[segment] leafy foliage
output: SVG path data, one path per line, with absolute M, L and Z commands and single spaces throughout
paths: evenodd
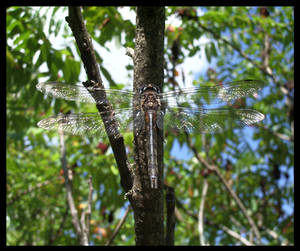
M 231 104 L 237 107 L 250 106 L 266 115 L 264 122 L 248 130 L 235 130 L 213 135 L 190 135 L 191 142 L 201 156 L 220 167 L 222 174 L 242 201 L 259 228 L 264 245 L 293 244 L 293 202 L 293 172 L 294 160 L 293 127 L 294 33 L 293 7 L 269 7 L 267 12 L 255 7 L 209 7 L 205 8 L 179 7 L 166 7 L 166 17 L 177 16 L 181 22 L 181 26 L 166 25 L 165 72 L 165 88 L 173 88 L 185 75 L 179 71 L 188 57 L 198 56 L 203 49 L 207 60 L 211 65 L 207 72 L 194 81 L 195 85 L 209 81 L 219 83 L 240 79 L 259 79 L 267 82 L 267 87 L 257 96 Z M 62 111 L 97 111 L 87 105 L 46 98 L 36 90 L 35 85 L 43 78 L 68 82 L 78 82 L 81 66 L 78 56 L 67 44 L 61 49 L 54 49 L 49 37 L 56 39 L 62 36 L 67 40 L 73 37 L 63 17 L 67 15 L 66 8 L 56 7 L 47 8 L 11 7 L 7 9 L 6 81 L 7 109 L 7 245 L 78 245 L 66 200 L 64 180 L 61 166 L 57 133 L 44 131 L 36 127 L 37 121 Z M 242 243 L 223 230 L 225 226 L 250 240 L 253 234 L 245 217 L 220 180 L 212 173 L 206 173 L 205 168 L 189 150 L 185 158 L 173 157 L 174 145 L 179 145 L 182 151 L 189 148 L 185 134 L 166 132 L 166 142 L 164 146 L 165 183 L 174 187 L 177 200 L 175 241 L 177 245 L 199 245 L 198 214 L 204 179 L 209 184 L 204 213 L 205 220 L 204 235 L 206 242 L 212 245 L 239 245 Z M 79 214 L 86 208 L 88 195 L 87 177 L 92 174 L 94 191 L 91 221 L 90 243 L 94 245 L 104 245 L 110 237 L 127 205 L 120 183 L 115 161 L 106 139 L 73 137 L 65 137 L 68 165 L 73 171 L 73 194 Z M 83 13 L 88 30 L 94 42 L 107 49 L 107 42 L 113 40 L 121 46 L 134 48 L 134 25 L 120 15 L 120 8 L 110 7 L 84 7 Z M 134 245 L 133 217 L 131 213 L 113 243 L 118 245 Z M 101 64 L 101 72 L 112 86 L 116 85 L 113 79 L 115 73 Z M 133 149 L 132 134 L 125 134 L 125 140 L 131 162 Z M 99 63 L 103 61 L 100 54 L 96 50 L 96 56 Z M 208 40 L 203 44 L 198 43 L 204 36 Z M 132 66 L 127 66 L 127 70 L 132 75 Z

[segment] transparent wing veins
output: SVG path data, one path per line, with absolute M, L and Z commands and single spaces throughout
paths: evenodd
M 198 87 L 188 88 L 159 94 L 163 104 L 166 104 L 165 108 L 164 119 L 165 129 L 183 129 L 195 132 L 211 132 L 222 131 L 229 128 L 251 125 L 260 121 L 264 118 L 264 115 L 254 110 L 248 109 L 214 108 L 213 104 L 218 104 L 230 101 L 251 95 L 253 95 L 264 86 L 264 82 L 257 80 L 240 80 L 221 85 L 205 85 Z M 106 130 L 109 135 L 116 135 L 119 130 L 132 129 L 134 120 L 141 119 L 134 115 L 132 109 L 132 99 L 135 95 L 134 92 L 112 89 L 101 89 L 97 87 L 88 87 L 88 89 L 83 86 L 67 84 L 58 82 L 46 82 L 37 84 L 37 89 L 42 92 L 53 97 L 82 102 L 102 104 L 107 98 L 115 108 L 122 108 L 114 110 L 113 115 L 117 122 L 118 127 L 114 128 L 113 124 L 105 129 L 101 116 L 106 123 L 113 120 L 111 112 L 98 113 L 85 113 L 64 115 L 60 115 L 44 119 L 39 122 L 37 126 L 47 129 L 55 129 L 62 128 L 65 132 L 76 135 L 91 136 L 95 135 L 102 136 L 106 135 Z
M 249 126 L 260 121 L 264 119 L 264 115 L 257 111 L 250 109 L 232 109 L 228 108 L 208 109 L 195 109 L 183 107 L 179 107 L 175 108 L 169 108 L 167 113 L 165 114 L 164 121 L 165 128 L 171 130 L 181 130 L 183 129 L 189 132 L 200 133 L 204 133 L 221 132 L 227 130 L 227 129 L 242 128 L 245 126 Z
M 108 112 L 101 113 L 102 117 L 101 118 L 100 113 L 89 113 L 67 114 L 68 115 L 61 114 L 41 120 L 38 124 L 39 127 L 49 130 L 57 130 L 60 128 L 65 132 L 69 134 L 75 135 L 88 136 L 94 136 L 105 137 L 107 133 L 110 136 L 117 136 L 120 131 L 124 131 L 133 127 L 132 110 L 130 109 L 123 109 L 114 113 L 113 115 L 117 122 L 117 127 L 115 127 L 113 123 L 108 124 L 107 131 L 102 120 L 112 121 L 112 113 Z
M 107 96 L 108 101 L 114 104 L 119 104 L 124 107 L 130 107 L 132 98 L 134 96 L 134 92 L 115 89 L 102 89 L 95 87 L 91 87 L 85 88 L 84 86 L 67 84 L 58 82 L 45 82 L 37 84 L 36 88 L 40 91 L 48 95 L 56 98 L 60 98 L 68 100 L 73 101 L 88 103 L 97 103 L 101 104 L 105 103 Z
M 234 81 L 226 84 L 220 85 L 213 84 L 215 85 L 204 84 L 198 87 L 185 88 L 160 94 L 161 96 L 161 101 L 171 107 L 177 106 L 183 103 L 196 103 L 199 101 L 207 101 L 211 104 L 217 104 L 230 101 L 244 97 L 253 95 L 259 91 L 260 89 L 264 87 L 265 83 L 259 80 L 242 80 L 240 81 Z

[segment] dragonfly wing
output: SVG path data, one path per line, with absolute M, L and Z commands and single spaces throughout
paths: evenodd
M 251 125 L 260 121 L 264 119 L 264 115 L 257 111 L 249 109 L 229 109 L 225 108 L 211 109 L 194 109 L 182 107 L 175 108 L 168 108 L 164 118 L 164 125 L 167 130 L 184 130 L 190 133 L 206 133 L 221 132 L 228 129 L 240 128 Z
M 133 110 L 132 108 L 128 108 L 126 109 L 119 109 L 115 110 L 115 112 L 114 117 L 116 118 L 119 128 L 120 132 L 132 132 L 133 128 L 134 120 Z
M 60 98 L 68 100 L 81 102 L 88 103 L 95 103 L 104 104 L 108 100 L 110 103 L 115 105 L 115 108 L 121 108 L 130 107 L 132 98 L 134 94 L 133 92 L 115 89 L 101 89 L 98 87 L 89 87 L 87 88 L 81 85 L 75 85 L 57 82 L 45 82 L 43 83 L 39 83 L 36 87 L 38 90 L 48 95 L 56 98 Z
M 188 106 L 193 107 L 193 104 L 197 105 L 205 103 L 206 104 L 218 104 L 227 102 L 244 97 L 254 95 L 262 88 L 265 86 L 265 83 L 259 80 L 241 80 L 219 85 L 208 83 L 203 84 L 199 87 L 184 88 L 180 90 L 173 91 L 160 94 L 162 103 L 166 104 L 166 105 L 171 107 L 180 106 Z
M 95 103 L 95 101 L 91 95 L 88 91 L 84 86 L 74 85 L 57 82 L 43 82 L 45 83 L 41 83 L 37 84 L 36 88 L 40 91 L 51 97 L 60 98 L 73 101 L 76 101 L 88 103 Z
M 145 128 L 145 124 L 144 113 L 143 111 L 138 111 L 134 117 L 135 129 L 135 133 L 137 133 L 141 130 Z
M 89 113 L 69 114 L 65 115 L 61 114 L 57 116 L 51 117 L 41 120 L 38 124 L 39 127 L 50 130 L 57 130 L 60 128 L 68 134 L 84 136 L 89 136 L 87 137 L 95 136 L 104 137 L 108 134 L 110 136 L 117 136 L 119 132 L 128 129 L 132 129 L 132 113 L 131 109 L 122 109 L 122 111 L 119 111 L 114 114 L 114 117 L 117 121 L 117 129 L 112 123 L 107 127 L 107 131 L 105 130 L 105 126 L 99 113 Z M 113 116 L 109 113 L 102 113 L 103 119 L 107 121 L 112 121 Z

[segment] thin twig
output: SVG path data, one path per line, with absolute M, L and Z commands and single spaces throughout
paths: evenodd
M 224 38 L 223 38 L 218 34 L 211 29 L 200 23 L 199 19 L 197 19 L 197 22 L 200 27 L 204 30 L 212 34 L 214 38 L 221 40 L 224 43 L 230 46 L 231 47 L 240 54 L 240 56 L 244 58 L 254 66 L 257 68 L 272 79 L 275 84 L 277 83 L 277 82 L 274 75 L 268 70 L 257 62 L 252 59 L 245 53 L 236 45 L 232 43 Z
M 281 235 L 280 237 L 279 234 L 272 230 L 266 228 L 264 229 L 266 232 L 267 233 L 276 240 L 277 240 L 281 241 L 282 245 L 289 245 L 289 243 L 288 239 L 287 239 Z
M 268 128 L 263 125 L 261 125 L 257 124 L 256 126 L 272 134 L 282 140 L 291 141 L 293 142 L 294 140 L 295 139 L 291 136 L 290 136 L 276 132 L 275 132 Z
M 62 128 L 59 128 L 58 133 L 59 131 L 60 144 L 61 160 L 63 171 L 65 182 L 66 191 L 68 204 L 69 206 L 72 218 L 72 222 L 81 245 L 84 245 L 84 241 L 82 238 L 82 232 L 79 221 L 77 209 L 76 209 L 73 197 L 72 185 L 70 180 L 69 179 L 67 164 L 66 159 L 66 151 L 64 141 L 64 136 Z
M 178 208 L 182 209 L 185 214 L 191 216 L 194 220 L 198 220 L 198 215 L 197 215 L 193 212 L 190 210 L 186 209 L 182 203 L 176 198 L 175 197 L 176 205 L 177 206 L 175 209 L 175 211 L 178 206 Z M 180 220 L 183 220 L 183 218 L 182 216 Z
M 221 225 L 222 224 L 217 224 L 211 221 L 206 219 L 205 222 L 207 224 L 213 226 L 218 229 L 222 229 L 224 231 L 228 234 L 237 239 L 246 245 L 252 245 L 254 244 L 250 241 L 244 238 L 237 233 L 230 229 L 226 227 Z M 198 220 L 199 218 L 199 214 L 198 216 L 194 213 L 184 207 L 182 203 L 176 198 L 176 205 L 183 210 L 184 213 L 190 216 L 195 220 Z
M 187 133 L 185 133 L 189 147 L 191 148 L 199 162 L 203 164 L 206 168 L 215 172 L 229 193 L 233 198 L 236 202 L 242 211 L 253 230 L 257 239 L 257 241 L 260 245 L 260 239 L 261 239 L 259 231 L 255 223 L 251 217 L 248 213 L 247 210 L 235 192 L 228 183 L 221 173 L 219 169 L 216 165 L 212 165 L 208 163 L 205 159 L 200 156 L 194 145 L 193 145 L 189 136 Z
M 262 65 L 258 62 L 257 62 L 246 54 L 242 50 L 238 45 L 232 42 L 231 42 L 224 38 L 219 34 L 212 29 L 204 25 L 200 22 L 200 18 L 196 15 L 194 18 L 199 26 L 200 27 L 204 30 L 210 33 L 214 38 L 219 40 L 223 42 L 225 44 L 229 46 L 234 50 L 240 54 L 240 56 L 249 62 L 255 67 L 261 71 L 264 74 L 271 78 L 274 83 L 282 92 L 284 95 L 287 91 L 287 88 L 280 83 L 280 82 L 276 80 L 276 78 L 269 65 L 269 58 L 268 58 L 271 51 L 270 46 L 271 48 L 271 44 L 269 40 L 269 36 L 267 34 L 264 38 L 264 50 L 266 50 L 262 52 L 266 52 L 264 56 L 265 56 L 264 61 Z
M 219 224 L 219 227 L 228 234 L 236 239 L 240 241 L 244 244 L 248 246 L 252 246 L 253 244 L 253 243 L 249 241 L 236 232 L 232 230 L 225 226 Z
M 89 190 L 88 201 L 87 210 L 82 212 L 81 217 L 81 221 L 80 219 L 82 229 L 82 233 L 85 245 L 88 245 L 90 228 L 90 219 L 91 213 L 92 195 L 93 191 L 92 180 L 92 176 L 89 176 L 88 185 L 89 183 Z
M 232 222 L 234 224 L 238 227 L 242 229 L 245 229 L 245 227 L 236 219 L 231 215 L 230 214 L 230 219 Z
M 200 243 L 203 246 L 208 245 L 205 243 L 204 230 L 204 213 L 205 201 L 208 189 L 208 184 L 207 180 L 206 175 L 204 175 L 202 191 L 202 195 L 201 196 L 199 209 L 198 220 L 198 227 Z M 208 145 L 204 133 L 203 132 L 201 136 L 202 138 L 204 152 L 206 153 L 206 156 L 210 156 L 208 154 Z
M 270 67 L 269 63 L 270 59 L 271 45 L 270 41 L 270 37 L 268 33 L 263 30 L 264 34 L 264 45 L 262 51 L 262 55 L 263 67 L 267 70 L 265 71 L 273 75 L 272 70 Z
M 204 232 L 204 213 L 205 201 L 208 189 L 208 183 L 206 177 L 205 177 L 203 181 L 202 195 L 201 197 L 199 209 L 198 220 L 198 227 L 200 243 L 203 246 L 208 245 L 205 243 Z
M 113 233 L 111 237 L 106 243 L 105 245 L 108 246 L 111 244 L 112 244 L 113 241 L 117 235 L 125 221 L 127 217 L 131 207 L 130 206 L 129 204 L 128 206 L 123 217 L 122 218 L 119 222 Z
M 89 187 L 88 203 L 87 216 L 87 231 L 89 234 L 90 228 L 90 222 L 92 207 L 92 199 L 93 189 L 92 180 L 92 176 L 89 176 L 89 181 L 88 179 Z

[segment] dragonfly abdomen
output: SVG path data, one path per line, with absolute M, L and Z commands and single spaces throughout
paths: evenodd
M 146 122 L 147 144 L 146 148 L 148 164 L 148 173 L 150 180 L 150 184 L 151 188 L 157 189 L 157 185 L 158 181 L 157 180 L 158 174 L 157 153 L 157 139 L 156 122 L 157 116 L 156 111 L 150 110 L 149 109 L 146 113 Z

